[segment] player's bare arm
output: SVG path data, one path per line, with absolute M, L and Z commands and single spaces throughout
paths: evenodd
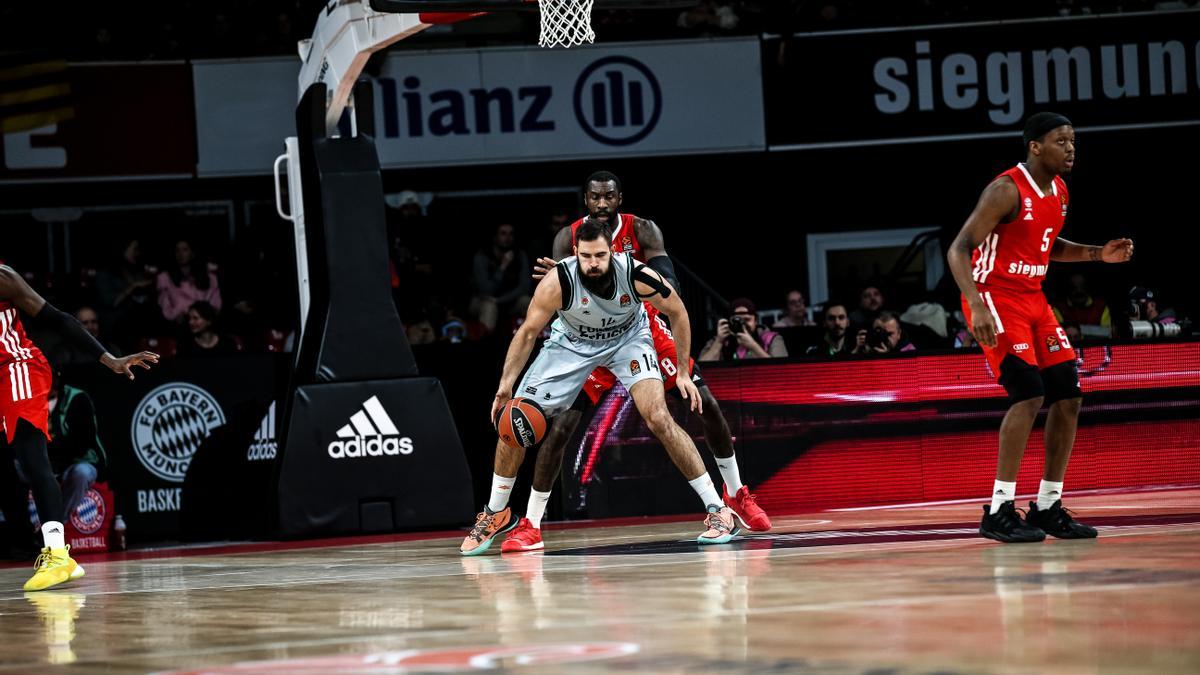
M 646 264 L 660 274 L 664 280 L 675 288 L 679 286 L 678 279 L 671 260 L 666 251 L 662 231 L 652 220 L 637 218 L 634 222 L 634 231 L 641 246 Z
M 1011 180 L 1001 179 L 993 182 L 985 188 L 977 204 L 951 245 L 947 257 L 949 266 L 956 282 L 967 301 L 971 311 L 971 332 L 977 342 L 988 347 L 996 345 L 996 328 L 995 323 L 976 287 L 972 276 L 971 263 L 972 253 L 999 224 L 1013 219 L 1019 207 L 1019 191 Z
M 643 256 L 647 262 L 652 258 L 667 255 L 662 231 L 653 221 L 648 219 L 636 218 L 633 225 L 635 233 L 643 251 Z
M 1101 246 L 1079 244 L 1059 237 L 1055 241 L 1051 249 L 1050 260 L 1058 262 L 1092 262 L 1121 263 L 1129 261 L 1133 254 L 1133 243 L 1131 239 L 1125 238 L 1112 240 Z
M 524 364 L 526 363 L 541 332 L 562 305 L 562 288 L 557 274 L 546 276 L 537 286 L 528 308 L 524 323 L 517 329 L 506 355 L 501 377 L 492 407 L 489 422 L 495 420 L 497 412 L 510 398 Z
M 40 322 L 52 325 L 57 332 L 63 335 L 83 351 L 94 355 L 104 365 L 114 372 L 134 379 L 132 367 L 138 366 L 149 370 L 150 364 L 158 362 L 159 356 L 151 352 L 142 352 L 119 358 L 112 355 L 84 330 L 75 318 L 59 310 L 51 305 L 27 284 L 23 277 L 7 265 L 0 265 L 0 298 L 10 301 L 22 312 Z
M 645 265 L 637 264 L 634 273 L 634 289 L 639 299 L 648 302 L 668 318 L 671 324 L 677 348 L 677 362 L 678 373 L 676 381 L 680 394 L 688 403 L 690 408 L 699 413 L 703 412 L 703 405 L 697 389 L 691 379 L 690 366 L 690 322 L 687 310 L 679 295 L 671 285 L 659 274 Z
M 539 257 L 535 262 L 532 278 L 536 280 L 542 279 L 557 262 L 573 254 L 571 237 L 573 230 L 569 227 L 563 227 L 556 235 L 552 245 L 551 257 Z

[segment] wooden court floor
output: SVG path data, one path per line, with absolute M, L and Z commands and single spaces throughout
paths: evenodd
M 1100 526 L 1099 540 L 1018 545 L 994 544 L 975 535 L 980 509 L 977 503 L 833 511 L 776 518 L 774 532 L 702 549 L 690 542 L 700 529 L 698 521 L 547 527 L 545 553 L 460 558 L 456 549 L 462 533 L 151 552 L 84 561 L 88 577 L 61 590 L 23 594 L 27 568 L 0 568 L 0 673 L 57 670 L 83 672 L 440 672 L 487 668 L 526 672 L 781 673 L 1200 673 L 1200 488 L 1075 496 L 1068 501 L 1083 521 Z

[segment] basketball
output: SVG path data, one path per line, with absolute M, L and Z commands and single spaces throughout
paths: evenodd
M 540 405 L 532 399 L 517 397 L 508 401 L 498 412 L 495 424 L 500 439 L 507 445 L 514 448 L 531 448 L 544 438 L 547 426 L 546 418 Z

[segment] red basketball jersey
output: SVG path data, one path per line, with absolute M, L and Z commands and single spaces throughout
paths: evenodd
M 997 225 L 972 254 L 973 278 L 979 288 L 1040 293 L 1042 282 L 1047 272 L 1052 246 L 1062 229 L 1068 209 L 1069 197 L 1065 183 L 1059 175 L 1054 178 L 1049 194 L 1043 194 L 1023 164 L 1018 165 L 999 175 L 996 180 L 1008 176 L 1019 190 L 1020 208 L 1015 220 Z
M 0 300 L 0 368 L 8 368 L 9 364 L 43 358 L 41 352 L 27 336 L 20 319 L 19 313 L 16 307 L 9 301 Z
M 612 234 L 612 247 L 614 252 L 630 253 L 635 260 L 645 262 L 640 244 L 638 241 L 634 226 L 636 216 L 628 214 L 618 214 L 618 223 Z M 576 242 L 576 233 L 579 226 L 583 223 L 583 218 L 571 224 L 571 239 L 573 247 Z

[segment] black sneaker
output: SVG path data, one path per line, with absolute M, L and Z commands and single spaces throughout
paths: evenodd
M 990 514 L 990 505 L 984 503 L 983 508 L 984 513 L 979 530 L 981 535 L 987 538 L 1006 543 L 1042 542 L 1047 534 L 1037 527 L 1022 520 L 1015 507 L 1015 502 L 1009 501 L 1003 503 L 998 511 L 994 514 Z
M 1062 500 L 1057 500 L 1052 506 L 1045 510 L 1040 510 L 1035 502 L 1031 502 L 1026 521 L 1030 526 L 1039 528 L 1049 535 L 1062 539 L 1087 539 L 1097 537 L 1097 530 L 1074 520 L 1070 511 L 1062 506 Z

